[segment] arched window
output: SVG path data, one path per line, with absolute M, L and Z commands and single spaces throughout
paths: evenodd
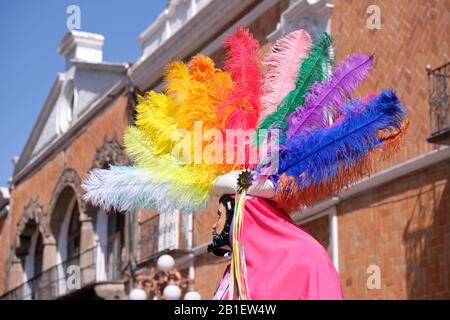
M 67 259 L 71 259 L 78 256 L 80 253 L 81 226 L 79 219 L 79 210 L 76 201 L 70 214 L 70 222 L 67 237 Z
M 40 280 L 40 276 L 42 272 L 43 256 L 43 249 L 44 249 L 42 236 L 35 221 L 31 220 L 26 225 L 20 236 L 21 247 L 16 248 L 16 254 L 18 254 L 22 261 L 23 275 L 25 283 L 22 288 L 21 299 L 39 299 L 41 293 Z
M 34 276 L 38 275 L 42 273 L 43 265 L 43 258 L 44 246 L 42 236 L 40 232 L 39 231 L 38 236 L 38 237 L 36 241 L 34 256 Z
M 21 259 L 23 263 L 24 275 L 25 280 L 27 281 L 33 278 L 37 275 L 41 273 L 42 269 L 42 254 L 43 250 L 42 237 L 37 224 L 36 220 L 29 220 L 26 224 L 20 235 L 20 247 L 16 248 L 16 253 Z M 37 254 L 40 253 L 40 256 Z

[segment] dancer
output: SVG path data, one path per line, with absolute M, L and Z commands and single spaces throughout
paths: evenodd
M 194 56 L 188 64 L 179 61 L 169 64 L 165 77 L 165 91 L 161 93 L 149 92 L 143 97 L 138 97 L 136 126 L 130 126 L 125 133 L 125 145 L 133 166 L 113 166 L 109 169 L 93 169 L 83 183 L 85 199 L 108 210 L 133 211 L 155 208 L 162 214 L 176 210 L 189 215 L 207 207 L 214 193 L 221 201 L 221 218 L 214 227 L 213 240 L 208 249 L 212 254 L 229 256 L 230 265 L 215 295 L 215 299 L 342 299 L 342 294 L 338 275 L 325 250 L 318 242 L 292 222 L 288 212 L 297 211 L 339 191 L 369 173 L 374 159 L 384 159 L 398 149 L 400 138 L 407 128 L 406 113 L 394 91 L 390 89 L 361 98 L 352 98 L 353 92 L 367 76 L 372 65 L 373 55 L 352 54 L 338 64 L 334 62 L 333 40 L 325 33 L 313 42 L 305 30 L 293 31 L 277 41 L 262 62 L 266 67 L 265 78 L 261 79 L 260 63 L 258 59 L 259 45 L 247 29 L 237 28 L 236 32 L 227 36 L 224 45 L 227 51 L 224 70 L 217 68 L 211 59 L 201 54 Z

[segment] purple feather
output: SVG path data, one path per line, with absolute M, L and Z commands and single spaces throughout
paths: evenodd
M 329 125 L 331 121 L 337 118 L 341 112 L 341 107 L 346 99 L 350 98 L 353 92 L 357 87 L 361 81 L 365 79 L 372 65 L 373 56 L 369 55 L 357 54 L 347 57 L 345 61 L 335 68 L 332 75 L 329 80 L 324 83 L 315 83 L 311 88 L 307 96 L 303 107 L 299 108 L 288 117 L 288 121 L 289 127 L 286 134 L 288 138 L 294 135 L 304 134 L 308 134 L 317 129 L 325 127 Z
M 319 129 L 309 135 L 296 135 L 285 141 L 285 149 L 280 152 L 278 174 L 273 176 L 274 181 L 283 174 L 295 178 L 299 186 L 306 187 L 312 184 L 319 185 L 320 183 L 336 176 L 341 167 L 347 169 L 356 162 L 367 157 L 370 151 L 381 146 L 383 141 L 378 134 L 380 130 L 399 130 L 406 115 L 405 111 L 393 90 L 383 90 L 381 94 L 362 106 L 360 100 L 351 100 L 344 104 L 343 113 L 335 125 Z

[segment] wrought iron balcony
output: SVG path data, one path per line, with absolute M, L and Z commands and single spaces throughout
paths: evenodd
M 448 63 L 435 69 L 427 68 L 429 86 L 428 90 L 429 94 L 429 104 L 430 126 L 430 135 L 427 142 L 433 143 L 450 145 L 450 132 L 449 97 L 450 93 L 449 88 L 450 66 L 450 61 Z
M 139 262 L 144 262 L 149 260 L 156 255 L 159 251 L 158 247 L 159 233 L 159 214 L 143 221 L 140 225 L 140 230 L 138 243 L 139 253 Z
M 183 232 L 179 217 L 179 213 L 166 213 L 162 214 L 157 214 L 149 218 L 144 219 L 139 223 L 138 250 L 138 266 L 143 266 L 152 261 L 155 262 L 158 257 L 163 254 L 169 254 L 176 258 L 189 252 L 189 250 L 185 248 L 185 242 L 179 237 Z
M 19 286 L 5 293 L 0 299 L 3 300 L 44 300 L 57 299 L 71 294 L 78 290 L 82 289 L 97 283 L 117 281 L 121 280 L 121 261 L 104 262 L 105 257 L 101 253 L 100 246 L 95 246 L 78 255 L 46 270 Z

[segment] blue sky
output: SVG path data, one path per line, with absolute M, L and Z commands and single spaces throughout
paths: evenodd
M 66 21 L 69 15 L 65 12 L 70 4 L 78 5 L 81 10 L 81 30 L 103 34 L 105 41 L 103 57 L 105 61 L 116 62 L 127 62 L 137 59 L 141 53 L 137 40 L 138 35 L 148 27 L 166 7 L 167 0 L 131 0 L 121 1 L 93 0 L 51 0 L 29 1 L 20 0 L 10 1 L 0 0 L 0 7 L 0 134 L 0 186 L 6 186 L 8 178 L 12 175 L 12 157 L 20 154 L 36 120 L 57 73 L 64 70 L 64 60 L 57 52 L 60 41 L 67 30 Z

